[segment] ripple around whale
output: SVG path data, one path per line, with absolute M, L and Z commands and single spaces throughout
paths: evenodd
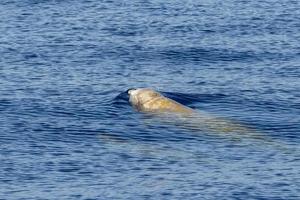
M 196 111 L 195 115 L 185 116 L 169 113 L 162 114 L 150 113 L 143 113 L 141 120 L 148 125 L 144 128 L 148 128 L 152 131 L 152 127 L 159 128 L 170 128 L 170 126 L 184 130 L 189 130 L 186 138 L 190 138 L 190 134 L 195 135 L 191 138 L 195 139 L 196 135 L 201 136 L 213 135 L 219 137 L 221 136 L 226 138 L 230 138 L 234 140 L 250 139 L 254 142 L 272 146 L 283 150 L 287 150 L 283 143 L 276 141 L 265 132 L 267 130 L 259 130 L 259 127 L 245 123 L 238 122 L 237 120 L 227 119 L 223 117 L 199 110 L 194 110 Z M 166 92 L 162 92 L 163 95 L 187 106 L 197 103 L 219 103 L 223 104 L 227 101 L 231 101 L 231 105 L 233 103 L 229 96 L 221 94 L 190 94 Z M 134 110 L 133 108 L 129 108 L 129 98 L 127 92 L 122 92 L 113 99 L 113 106 L 124 109 L 130 109 Z M 106 139 L 110 138 L 119 140 L 123 136 L 111 135 L 105 135 Z M 153 134 L 150 140 L 157 141 L 160 137 L 156 138 Z M 174 137 L 176 141 L 177 136 L 172 136 L 168 135 L 167 137 Z M 178 138 L 185 138 L 181 134 Z M 145 136 L 140 136 L 146 140 L 148 140 Z
M 198 94 L 171 92 L 162 92 L 162 94 L 169 98 L 170 98 L 182 104 L 187 105 L 188 105 L 199 102 L 216 102 L 226 98 L 226 95 L 224 94 Z M 114 98 L 113 103 L 113 104 L 117 104 L 119 103 L 121 104 L 123 103 L 128 105 L 129 99 L 127 92 L 122 92 Z

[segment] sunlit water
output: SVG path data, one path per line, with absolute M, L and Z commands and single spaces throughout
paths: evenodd
M 300 199 L 300 125 L 300 10 L 298 1 L 266 1 L 254 2 L 229 0 L 221 1 L 115 1 L 79 0 L 75 1 L 43 0 L 3 0 L 0 6 L 0 54 L 0 199 Z M 125 90 L 134 87 L 151 87 L 176 100 L 197 110 L 237 122 L 256 129 L 261 135 L 260 139 L 195 130 L 176 123 L 165 123 L 161 118 L 137 112 L 129 104 Z

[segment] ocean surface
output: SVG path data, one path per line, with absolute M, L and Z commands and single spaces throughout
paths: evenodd
M 1 0 L 0 8 L 0 199 L 104 199 L 245 199 L 300 200 L 300 2 L 291 0 L 271 0 L 255 1 L 235 0 L 171 1 L 157 0 L 124 1 L 100 0 Z M 260 139 L 240 135 L 217 133 L 190 129 L 178 124 L 166 123 L 158 117 L 136 111 L 128 102 L 127 88 L 150 87 L 189 107 L 251 127 L 261 133 Z

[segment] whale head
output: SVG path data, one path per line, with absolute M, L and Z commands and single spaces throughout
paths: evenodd
M 140 109 L 148 102 L 149 102 L 154 99 L 158 97 L 163 96 L 161 94 L 151 89 L 147 88 L 140 88 L 136 89 L 130 89 L 127 91 L 129 95 L 129 101 L 132 105 L 138 109 Z

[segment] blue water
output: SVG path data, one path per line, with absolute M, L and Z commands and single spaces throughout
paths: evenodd
M 283 0 L 246 1 L 242 0 L 167 1 L 159 0 L 124 1 L 74 0 L 1 0 L 0 10 L 0 199 L 300 199 L 300 16 L 299 1 Z M 192 108 L 235 121 L 253 127 L 264 136 L 258 140 L 192 130 L 162 121 L 138 112 L 129 105 L 126 89 L 139 87 L 150 87 Z

